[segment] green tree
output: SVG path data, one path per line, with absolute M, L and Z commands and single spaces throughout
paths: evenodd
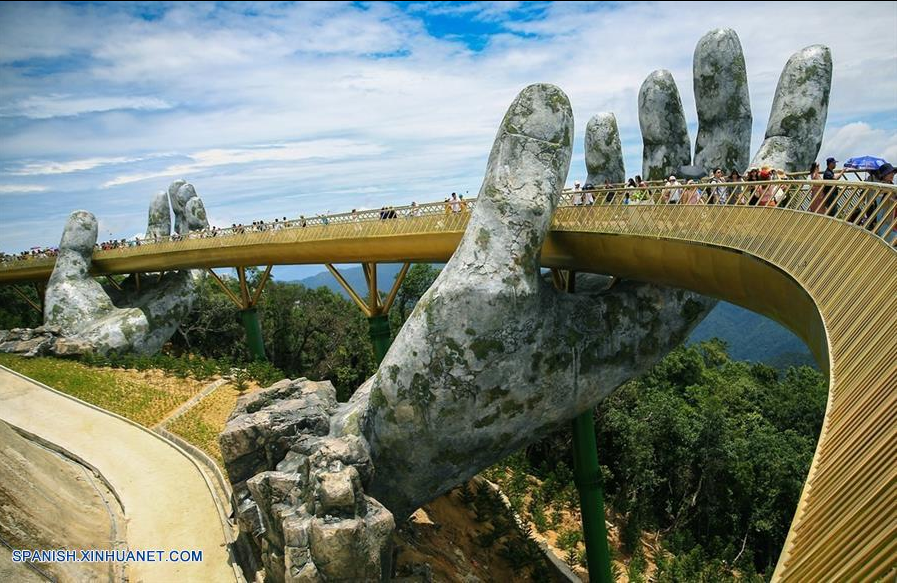
M 41 325 L 43 320 L 41 313 L 34 309 L 15 291 L 11 285 L 1 285 L 0 290 L 0 329 L 5 330 L 24 327 L 33 328 Z M 32 300 L 37 305 L 41 305 L 35 289 L 31 286 L 19 285 L 18 289 Z
M 409 270 L 396 295 L 394 303 L 390 311 L 389 316 L 393 337 L 396 336 L 421 296 L 428 290 L 439 274 L 440 270 L 429 264 L 414 264 Z

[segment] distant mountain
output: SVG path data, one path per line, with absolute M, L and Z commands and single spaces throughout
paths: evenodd
M 731 359 L 765 363 L 778 369 L 784 369 L 790 366 L 816 365 L 808 349 L 798 337 L 777 323 L 760 315 L 726 302 L 721 302 L 693 331 L 685 343 L 692 344 L 715 337 L 726 341 Z M 311 288 L 327 287 L 348 299 L 348 295 L 327 270 L 316 275 L 299 280 L 301 284 Z M 378 288 L 386 294 L 390 290 L 396 276 L 401 268 L 401 264 L 380 264 L 378 268 Z M 360 295 L 366 295 L 367 288 L 362 267 L 339 269 L 343 276 Z
M 297 281 L 303 285 L 310 288 L 326 287 L 340 294 L 348 299 L 348 294 L 328 270 Z M 402 264 L 377 264 L 377 288 L 387 294 L 391 289 L 396 277 L 401 270 Z M 362 266 L 342 269 L 338 268 L 340 273 L 343 277 L 359 295 L 364 296 L 368 294 L 367 286 Z
M 815 366 L 815 362 L 805 344 L 791 332 L 772 320 L 750 311 L 726 302 L 720 302 L 716 308 L 694 329 L 686 342 L 692 344 L 715 337 L 725 340 L 729 348 L 729 354 L 732 359 L 762 362 L 779 369 L 783 369 L 789 366 L 810 365 Z

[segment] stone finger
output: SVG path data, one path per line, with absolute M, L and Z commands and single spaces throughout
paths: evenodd
M 652 72 L 642 85 L 639 94 L 639 120 L 643 141 L 643 163 L 642 176 L 647 180 L 665 180 L 669 175 L 678 173 L 680 168 L 691 165 L 691 146 L 681 100 L 677 86 L 670 72 L 665 69 Z
M 818 154 L 821 145 L 827 114 L 832 79 L 832 61 L 830 48 L 820 45 L 814 45 L 805 48 L 791 56 L 784 68 L 778 83 L 763 144 L 750 165 L 758 167 L 767 166 L 793 171 L 807 170 Z
M 207 228 L 209 224 L 203 202 L 198 196 L 194 196 L 185 202 L 184 217 L 188 231 L 201 230 Z
M 695 146 L 694 165 L 709 173 L 718 166 L 727 173 L 734 169 L 743 172 L 749 163 L 752 119 L 745 61 L 739 38 L 733 29 L 717 29 L 707 33 L 697 44 L 694 55 L 694 91 L 699 125 Z
M 58 326 L 62 329 L 63 335 L 69 336 L 77 334 L 88 322 L 102 318 L 116 309 L 99 283 L 94 280 L 90 274 L 92 256 L 97 238 L 97 221 L 93 214 L 87 211 L 80 210 L 72 212 L 66 223 L 60 243 L 57 259 L 46 289 L 44 319 L 44 324 Z
M 160 191 L 151 199 L 148 215 L 148 224 L 146 234 L 146 238 L 151 239 L 156 239 L 168 237 L 171 232 L 171 213 L 167 191 Z
M 621 144 L 618 127 L 614 114 L 609 112 L 602 112 L 591 118 L 587 124 L 585 132 L 585 161 L 588 174 L 585 184 L 591 184 L 596 188 L 608 181 L 614 184 L 625 182 L 625 171 Z

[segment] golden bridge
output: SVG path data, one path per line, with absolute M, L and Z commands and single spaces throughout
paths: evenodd
M 774 573 L 773 580 L 813 581 L 872 580 L 893 576 L 897 562 L 897 350 L 897 186 L 849 181 L 785 181 L 706 185 L 655 186 L 634 190 L 612 187 L 594 191 L 595 204 L 574 205 L 574 193 L 564 193 L 542 252 L 542 265 L 548 268 L 599 273 L 688 289 L 743 306 L 780 322 L 807 343 L 821 369 L 829 375 L 829 394 L 823 427 L 793 521 Z M 248 309 L 257 301 L 273 264 L 327 264 L 368 317 L 385 313 L 410 262 L 446 262 L 460 241 L 470 215 L 444 202 L 411 207 L 324 216 L 254 233 L 251 228 L 218 231 L 215 237 L 204 235 L 95 252 L 93 262 L 94 275 L 156 273 L 175 269 L 237 267 L 240 280 L 240 297 L 221 284 L 237 304 Z M 54 258 L 0 263 L 0 284 L 46 281 L 53 270 Z M 370 294 L 365 302 L 340 276 L 333 263 L 363 263 Z M 385 301 L 376 290 L 376 264 L 406 263 Z M 710 188 L 722 193 L 728 204 L 664 204 L 674 193 L 687 202 L 697 188 L 707 194 Z M 253 294 L 247 287 L 244 268 L 261 265 L 269 266 Z M 779 206 L 760 206 L 775 193 Z

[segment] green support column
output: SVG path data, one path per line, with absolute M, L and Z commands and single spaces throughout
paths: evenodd
M 602 480 L 598 461 L 597 446 L 592 411 L 588 410 L 575 418 L 573 424 L 574 479 L 580 496 L 580 503 L 589 575 L 589 580 L 599 583 L 613 583 L 605 522 Z M 562 272 L 553 268 L 552 276 L 557 287 L 569 293 L 575 293 L 576 275 L 575 271 Z
M 375 358 L 378 365 L 382 362 L 391 344 L 391 334 L 389 322 L 387 313 L 368 318 L 369 326 L 369 334 L 373 346 Z
M 596 439 L 591 409 L 574 419 L 573 430 L 574 478 L 580 497 L 582 519 L 590 581 L 605 583 L 613 583 L 605 522 L 602 480 L 598 463 Z
M 266 360 L 266 357 L 262 335 L 262 332 L 258 315 L 257 308 L 253 307 L 239 311 L 241 317 L 246 335 L 247 341 L 252 357 L 257 360 Z

